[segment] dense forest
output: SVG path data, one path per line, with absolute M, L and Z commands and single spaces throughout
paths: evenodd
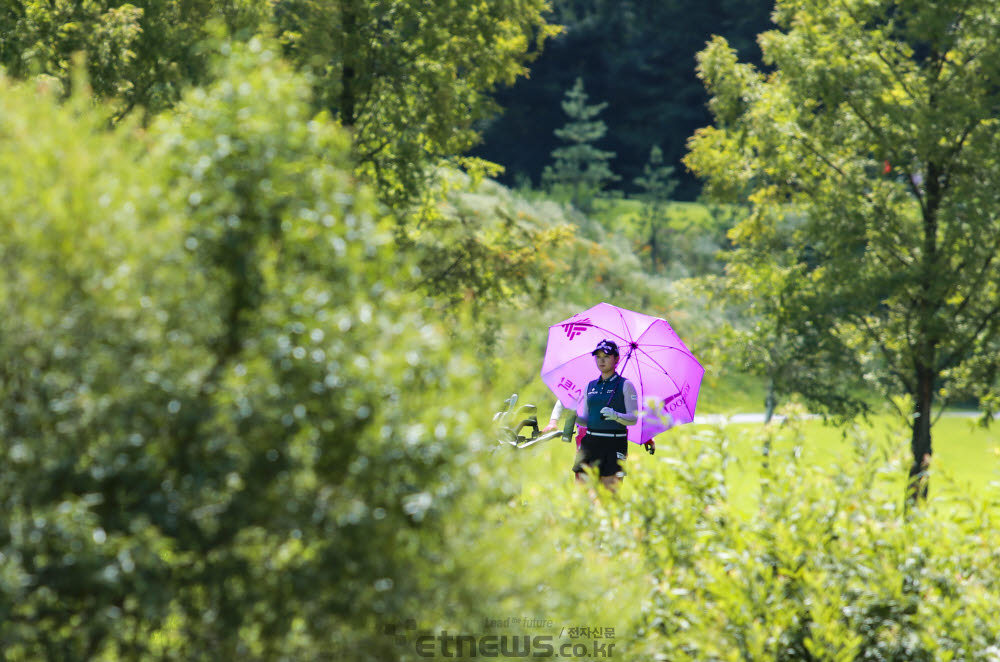
M 566 122 L 559 103 L 577 78 L 581 78 L 592 101 L 608 103 L 601 117 L 609 129 L 600 146 L 616 154 L 610 168 L 621 177 L 624 191 L 635 192 L 633 180 L 641 174 L 653 146 L 662 149 L 666 165 L 674 168 L 678 184 L 673 197 L 678 200 L 697 200 L 701 188 L 698 181 L 681 163 L 688 139 L 696 129 L 711 123 L 706 90 L 696 74 L 695 56 L 713 35 L 723 35 L 746 62 L 761 63 L 755 36 L 773 26 L 769 18 L 774 3 L 766 0 L 716 0 L 694 3 L 675 0 L 653 1 L 555 0 L 550 20 L 564 29 L 550 40 L 531 67 L 530 74 L 495 94 L 503 113 L 484 124 L 483 143 L 472 152 L 506 167 L 500 180 L 511 187 L 527 181 L 540 186 L 542 173 L 559 141 L 553 133 Z
M 6 0 L 0 11 L 0 661 L 401 660 L 524 656 L 629 660 L 996 660 L 1000 499 L 987 479 L 975 488 L 936 470 L 936 450 L 961 448 L 972 425 L 930 437 L 944 405 L 972 402 L 986 427 L 1000 404 L 1000 158 L 1000 48 L 994 36 L 1000 13 L 993 0 L 872 0 L 691 3 L 515 0 Z M 538 379 L 548 328 L 602 301 L 669 320 L 706 369 L 697 411 L 722 417 L 664 431 L 654 454 L 630 452 L 619 491 L 573 480 L 573 443 L 513 449 L 493 418 L 514 391 L 543 417 L 555 398 Z M 729 413 L 766 407 L 783 411 L 782 420 L 748 427 L 730 424 Z M 976 469 L 996 460 L 993 449 L 968 457 Z

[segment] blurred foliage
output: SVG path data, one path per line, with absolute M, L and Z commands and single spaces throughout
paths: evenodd
M 456 170 L 447 175 L 447 196 L 438 208 L 438 217 L 429 233 L 418 226 L 408 236 L 419 259 L 421 285 L 440 304 L 454 310 L 462 302 L 471 303 L 476 311 L 495 310 L 545 300 L 551 293 L 552 279 L 561 266 L 552 256 L 562 242 L 573 241 L 574 228 L 566 222 L 546 217 L 544 209 L 529 204 L 490 180 L 477 180 Z
M 760 486 L 749 504 L 732 499 L 726 477 L 735 458 L 725 429 L 704 428 L 698 431 L 672 430 L 671 443 L 658 445 L 659 462 L 630 462 L 629 476 L 616 498 L 606 495 L 595 503 L 580 499 L 567 501 L 562 515 L 567 526 L 576 526 L 576 543 L 582 548 L 600 547 L 608 563 L 642 566 L 647 589 L 629 639 L 620 643 L 631 659 L 801 661 L 994 660 L 1000 628 L 993 614 L 997 596 L 997 488 L 973 497 L 956 485 L 945 486 L 926 508 L 907 512 L 902 501 L 902 480 L 907 459 L 897 446 L 890 450 L 859 430 L 846 436 L 852 450 L 837 471 L 805 461 L 801 447 L 809 442 L 800 434 L 792 447 L 757 458 Z M 763 427 L 756 444 L 762 449 L 771 428 Z
M 673 280 L 718 275 L 724 273 L 726 253 L 731 247 L 727 232 L 747 213 L 736 206 L 702 203 L 679 202 L 648 194 L 641 193 L 622 198 L 608 198 L 600 200 L 593 216 L 609 232 L 622 234 L 629 239 L 630 249 L 640 258 L 643 271 Z M 656 270 L 653 269 L 650 239 L 654 232 L 658 256 Z M 670 179 L 660 179 L 669 187 Z M 659 176 L 665 177 L 661 169 Z
M 316 106 L 350 131 L 355 172 L 374 187 L 378 199 L 397 219 L 396 238 L 398 249 L 414 256 L 419 269 L 410 285 L 435 298 L 438 307 L 451 308 L 456 300 L 473 302 L 480 309 L 507 297 L 545 299 L 546 266 L 536 258 L 538 249 L 554 237 L 503 209 L 470 209 L 448 192 L 469 187 L 468 179 L 455 172 L 464 171 L 472 178 L 471 186 L 502 168 L 465 154 L 480 138 L 480 121 L 498 110 L 490 95 L 495 88 L 527 74 L 527 66 L 558 28 L 545 22 L 545 0 L 474 2 L 355 0 L 333 3 L 310 0 L 276 0 L 273 17 L 285 54 L 302 70 L 310 72 Z M 484 322 L 479 330 L 486 335 L 491 324 Z
M 446 328 L 408 285 L 416 265 L 393 249 L 392 225 L 377 215 L 374 198 L 352 175 L 349 137 L 326 118 L 312 116 L 309 83 L 281 62 L 274 48 L 256 40 L 224 46 L 215 85 L 190 90 L 175 111 L 161 115 L 146 133 L 127 124 L 105 131 L 106 110 L 78 93 L 63 104 L 32 86 L 3 80 L 0 98 L 0 256 L 6 275 L 0 297 L 0 455 L 7 470 L 0 475 L 0 500 L 5 517 L 0 532 L 0 645 L 6 659 L 121 660 L 315 659 L 345 652 L 386 659 L 398 648 L 377 626 L 417 617 L 429 624 L 467 623 L 489 609 L 476 594 L 489 555 L 471 550 L 484 510 L 508 502 L 510 490 L 501 476 L 483 470 L 482 376 L 466 323 Z M 533 591 L 549 568 L 537 561 L 550 553 L 525 537 L 501 585 L 513 592 L 521 579 L 536 582 L 516 595 L 538 610 L 575 601 L 573 590 Z
M 108 114 L 112 124 L 138 110 L 146 122 L 174 105 L 186 87 L 206 84 L 213 78 L 208 56 L 224 39 L 243 40 L 254 34 L 276 32 L 286 56 L 311 79 L 313 109 L 327 111 L 334 121 L 349 129 L 352 165 L 357 175 L 374 188 L 378 200 L 398 222 L 396 239 L 402 251 L 423 253 L 421 263 L 474 263 L 507 252 L 522 254 L 521 265 L 499 270 L 506 287 L 540 267 L 531 260 L 531 247 L 547 239 L 526 228 L 507 237 L 481 235 L 473 247 L 451 217 L 443 219 L 437 213 L 445 197 L 447 173 L 461 168 L 478 179 L 502 168 L 465 154 L 480 138 L 479 121 L 498 110 L 490 92 L 526 74 L 528 64 L 558 28 L 545 22 L 545 0 L 489 2 L 450 2 L 361 0 L 333 3 L 308 0 L 142 0 L 131 4 L 108 0 L 85 2 L 18 0 L 0 7 L 0 62 L 16 79 L 35 76 L 69 95 L 74 57 L 86 63 L 90 89 L 96 97 L 110 102 Z M 488 299 L 496 295 L 491 281 L 473 269 L 438 272 L 432 291 L 471 291 L 474 297 Z
M 537 378 L 547 327 L 601 301 L 666 317 L 706 365 L 707 410 L 723 411 L 760 385 L 725 378 L 728 359 L 713 334 L 734 315 L 688 278 L 717 271 L 738 208 L 669 205 L 670 264 L 650 275 L 637 248 L 655 211 L 648 200 L 601 200 L 590 216 L 531 190 L 512 191 L 490 180 L 487 164 L 424 161 L 433 177 L 414 188 L 429 212 L 414 219 L 371 186 L 339 107 L 317 113 L 316 92 L 336 96 L 335 71 L 295 72 L 313 59 L 281 60 L 293 42 L 220 40 L 197 49 L 197 84 L 160 87 L 163 112 L 146 122 L 121 111 L 127 88 L 105 91 L 90 59 L 89 79 L 69 69 L 24 84 L 0 78 L 0 397 L 0 652 L 4 660 L 417 660 L 416 634 L 495 634 L 486 619 L 532 616 L 557 626 L 615 628 L 616 657 L 630 659 L 989 659 L 996 656 L 994 506 L 954 490 L 907 514 L 900 501 L 901 459 L 854 432 L 852 459 L 835 473 L 777 447 L 751 473 L 759 483 L 749 502 L 733 500 L 728 477 L 750 458 L 728 448 L 741 440 L 719 428 L 686 426 L 663 435 L 657 456 L 630 460 L 629 477 L 616 497 L 572 484 L 570 443 L 513 452 L 491 439 L 488 418 L 513 389 L 545 412 L 551 396 Z M 201 29 L 196 13 L 159 34 L 180 48 Z M 410 36 L 440 34 L 405 21 L 392 28 Z M 483 35 L 521 28 L 496 25 L 482 6 Z M 83 3 L 93 26 L 107 15 L 101 4 Z M 498 57 L 513 67 L 522 45 L 510 44 Z M 122 28 L 120 43 L 136 44 L 140 34 Z M 464 111 L 455 115 L 460 136 L 468 137 Z M 417 2 L 377 6 L 416 12 Z M 771 427 L 754 444 L 770 449 Z M 508 636 L 558 633 L 509 629 Z M 232 5 L 250 17 L 256 4 Z
M 116 0 L 71 1 L 11 0 L 0 7 L 0 64 L 15 78 L 43 75 L 58 79 L 68 94 L 74 59 L 79 54 L 87 66 L 89 82 L 96 96 L 114 101 L 111 116 L 117 121 L 137 108 L 154 115 L 176 103 L 185 87 L 206 83 L 209 72 L 207 44 L 224 31 L 230 38 L 244 39 L 258 32 L 277 31 L 289 58 L 312 76 L 315 105 L 352 130 L 354 163 L 375 186 L 381 200 L 401 212 L 422 199 L 441 159 L 476 168 L 482 161 L 462 156 L 481 138 L 476 123 L 498 110 L 490 94 L 498 85 L 509 85 L 527 73 L 527 65 L 559 28 L 545 23 L 545 0 L 477 2 L 355 0 L 333 3 L 302 0 L 138 0 L 129 4 Z

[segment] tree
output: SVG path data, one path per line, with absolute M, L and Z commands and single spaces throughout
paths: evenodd
M 357 174 L 373 186 L 380 201 L 396 218 L 396 243 L 400 251 L 416 256 L 421 269 L 411 286 L 431 295 L 439 306 L 452 311 L 455 298 L 481 306 L 512 285 L 516 295 L 533 289 L 522 276 L 542 268 L 538 246 L 546 241 L 539 228 L 524 227 L 508 234 L 495 234 L 491 225 L 515 226 L 499 210 L 457 218 L 444 210 L 455 208 L 456 169 L 473 175 L 472 187 L 485 175 L 497 173 L 498 166 L 464 154 L 479 141 L 483 121 L 499 110 L 491 95 L 498 85 L 510 85 L 523 74 L 544 43 L 559 30 L 545 22 L 546 0 L 502 0 L 498 1 L 380 0 L 276 0 L 273 16 L 287 57 L 313 76 L 316 105 L 350 131 Z
M 374 196 L 352 173 L 349 135 L 311 107 L 310 84 L 278 57 L 277 46 L 256 41 L 223 45 L 212 85 L 190 89 L 177 106 L 142 132 L 128 122 L 108 131 L 106 109 L 78 90 L 64 102 L 0 78 L 0 314 L 0 510 L 0 650 L 11 659 L 110 660 L 254 660 L 395 657 L 395 641 L 375 629 L 378 619 L 402 621 L 417 614 L 441 623 L 451 604 L 474 605 L 470 593 L 484 584 L 463 578 L 473 553 L 454 551 L 479 531 L 455 513 L 507 494 L 479 476 L 483 389 L 471 339 L 460 324 L 447 329 L 407 285 L 413 262 L 393 249 L 390 220 L 379 213 Z M 480 610 L 461 606 L 462 618 Z
M 87 68 L 88 82 L 96 96 L 114 102 L 109 114 L 116 122 L 137 109 L 151 116 L 169 107 L 178 100 L 184 87 L 205 82 L 208 71 L 207 52 L 201 43 L 214 35 L 213 23 L 219 22 L 231 35 L 245 38 L 259 30 L 269 12 L 266 0 L 250 0 L 235 2 L 228 0 L 95 0 L 91 2 L 68 0 L 13 0 L 0 9 L 0 62 L 12 76 L 20 78 L 41 74 L 55 78 L 62 83 L 64 94 L 70 93 L 74 54 L 82 54 Z
M 396 240 L 400 250 L 417 255 L 424 271 L 413 283 L 433 283 L 426 291 L 472 293 L 472 301 L 483 301 L 541 267 L 535 248 L 546 239 L 536 227 L 494 242 L 496 235 L 468 222 L 455 223 L 441 214 L 454 169 L 462 167 L 477 178 L 496 171 L 496 165 L 462 155 L 479 139 L 479 121 L 497 110 L 489 94 L 496 85 L 513 83 L 555 28 L 544 21 L 545 1 L 455 2 L 360 0 L 333 3 L 310 0 L 137 0 L 133 5 L 114 0 L 87 2 L 20 0 L 0 7 L 0 60 L 18 79 L 40 73 L 58 80 L 65 95 L 71 93 L 71 61 L 80 52 L 86 62 L 89 84 L 96 97 L 110 101 L 112 125 L 140 108 L 145 122 L 173 106 L 187 86 L 207 84 L 212 78 L 207 55 L 224 39 L 242 40 L 276 25 L 287 56 L 313 80 L 313 108 L 332 116 L 350 132 L 355 173 L 375 187 L 380 202 L 397 219 Z M 525 271 L 506 268 L 511 245 L 522 254 Z M 514 285 L 518 293 L 533 289 Z M 464 271 L 449 267 L 470 264 Z
M 865 389 L 861 366 L 837 346 L 830 346 L 831 340 L 820 332 L 822 311 L 812 311 L 814 324 L 804 327 L 796 325 L 795 318 L 804 313 L 789 301 L 787 280 L 792 277 L 782 266 L 756 263 L 752 266 L 730 262 L 724 277 L 709 276 L 702 281 L 712 296 L 717 297 L 729 312 L 730 319 L 723 325 L 722 344 L 730 360 L 744 369 L 765 379 L 766 390 L 764 399 L 765 423 L 770 421 L 781 398 L 798 393 L 813 403 L 822 403 L 827 411 L 841 412 L 856 406 L 862 413 L 869 410 L 867 402 L 856 397 Z M 841 360 L 832 360 L 839 355 Z
M 542 180 L 558 195 L 565 195 L 573 205 L 585 213 L 592 211 L 594 198 L 598 196 L 608 184 L 620 178 L 610 170 L 609 161 L 615 157 L 614 153 L 597 148 L 595 144 L 605 136 L 607 128 L 604 122 L 596 118 L 607 106 L 606 102 L 589 105 L 582 78 L 577 78 L 573 87 L 566 92 L 562 107 L 569 120 L 562 128 L 556 130 L 555 135 L 565 144 L 553 150 L 554 164 L 545 168 Z
M 66 90 L 70 86 L 74 53 L 83 53 L 89 67 L 89 82 L 100 96 L 124 96 L 131 87 L 123 74 L 136 58 L 135 46 L 141 35 L 142 9 L 132 4 L 101 2 L 41 2 L 37 0 L 7 2 L 0 10 L 0 62 L 12 76 L 21 78 L 36 74 L 44 74 L 60 80 Z
M 544 20 L 546 0 L 509 0 L 468 2 L 456 0 L 347 0 L 333 3 L 320 0 L 276 0 L 273 14 L 288 55 L 299 65 L 310 69 L 315 78 L 317 103 L 350 129 L 354 138 L 354 156 L 362 172 L 375 183 L 380 199 L 401 215 L 428 193 L 427 181 L 442 160 L 456 160 L 480 140 L 477 123 L 498 110 L 490 95 L 499 84 L 510 84 L 527 72 L 526 66 L 547 39 L 558 31 Z
M 926 493 L 922 480 L 932 453 L 931 426 L 934 406 L 960 389 L 975 393 L 988 414 L 995 408 L 1000 327 L 1000 261 L 1000 194 L 992 183 L 1000 173 L 996 127 L 1000 96 L 1000 50 L 993 28 L 1000 15 L 995 3 L 984 0 L 920 3 L 891 0 L 821 3 L 808 0 L 781 0 L 773 13 L 779 28 L 759 36 L 768 74 L 739 62 L 724 40 L 716 37 L 699 56 L 699 71 L 712 97 L 715 125 L 696 132 L 686 163 L 704 179 L 711 195 L 731 199 L 749 198 L 753 213 L 733 230 L 732 264 L 742 277 L 774 280 L 771 289 L 780 289 L 787 333 L 803 332 L 818 340 L 807 349 L 821 352 L 834 377 L 850 381 L 861 376 L 899 407 L 896 395 L 911 397 L 912 407 L 904 413 L 911 428 L 911 498 Z M 819 392 L 811 397 L 813 405 L 850 416 L 863 406 L 858 397 L 826 403 Z
M 652 273 L 657 273 L 670 259 L 670 237 L 662 237 L 668 225 L 670 216 L 669 207 L 670 198 L 677 185 L 676 180 L 672 179 L 674 167 L 664 166 L 662 150 L 655 145 L 650 152 L 649 160 L 643 169 L 643 174 L 635 179 L 634 185 L 641 192 L 634 196 L 642 202 L 639 220 L 640 231 L 645 239 L 645 247 L 648 251 Z

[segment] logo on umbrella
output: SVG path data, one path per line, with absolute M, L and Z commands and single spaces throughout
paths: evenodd
M 589 318 L 582 320 L 568 323 L 562 325 L 568 339 L 572 340 L 584 332 L 592 326 Z
M 567 391 L 573 398 L 579 398 L 582 393 L 582 388 L 577 387 L 572 381 L 564 377 L 559 381 L 558 387 Z

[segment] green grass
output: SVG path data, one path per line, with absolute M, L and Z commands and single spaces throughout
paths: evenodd
M 935 456 L 940 466 L 939 472 L 946 478 L 952 478 L 960 485 L 967 483 L 973 489 L 978 489 L 992 481 L 1000 481 L 1000 429 L 995 424 L 992 429 L 983 429 L 971 418 L 950 417 L 941 419 L 933 428 L 933 438 L 935 449 Z
M 835 473 L 844 463 L 857 461 L 857 439 L 863 439 L 881 454 L 887 467 L 894 467 L 881 478 L 892 483 L 884 486 L 890 494 L 896 493 L 903 497 L 906 479 L 906 471 L 911 460 L 909 429 L 892 416 L 875 417 L 870 424 L 858 424 L 844 429 L 817 419 L 800 422 L 793 426 L 773 425 L 771 454 L 797 454 L 801 461 Z M 1000 481 L 1000 431 L 980 428 L 971 418 L 949 416 L 941 418 L 932 429 L 934 456 L 930 476 L 932 497 L 955 492 L 975 496 L 985 494 L 991 482 Z M 733 502 L 744 504 L 757 498 L 765 428 L 760 424 L 727 425 L 732 461 L 727 470 L 727 482 Z
M 725 439 L 726 481 L 730 499 L 742 509 L 750 508 L 757 499 L 764 441 L 770 433 L 772 455 L 795 454 L 800 461 L 833 472 L 846 463 L 856 461 L 856 439 L 863 438 L 883 456 L 888 470 L 882 478 L 893 484 L 882 486 L 902 499 L 909 460 L 909 429 L 892 417 L 882 415 L 868 424 L 857 424 L 851 428 L 841 428 L 814 418 L 784 424 L 772 423 L 768 428 L 762 424 L 694 425 L 682 426 L 657 437 L 658 454 L 650 456 L 637 446 L 630 447 L 629 463 L 666 462 L 673 435 L 690 435 L 713 444 Z M 940 418 L 932 430 L 934 457 L 931 476 L 931 498 L 948 493 L 960 493 L 975 497 L 986 493 L 991 482 L 1000 482 L 1000 428 L 980 428 L 973 418 L 948 416 Z M 503 463 L 512 478 L 520 481 L 523 489 L 553 481 L 572 481 L 570 469 L 575 453 L 575 444 L 557 441 L 522 450 L 500 449 L 494 453 L 494 461 Z
M 762 412 L 764 408 L 766 389 L 763 377 L 744 373 L 725 374 L 722 378 L 707 371 L 698 394 L 697 411 L 699 415 L 709 414 Z
M 607 223 L 622 223 L 633 224 L 637 219 L 643 203 L 637 199 L 621 198 L 599 199 L 595 204 L 595 214 L 597 218 Z M 702 203 L 673 201 L 668 204 L 672 221 L 680 227 L 704 227 L 713 223 L 713 216 L 709 208 Z

